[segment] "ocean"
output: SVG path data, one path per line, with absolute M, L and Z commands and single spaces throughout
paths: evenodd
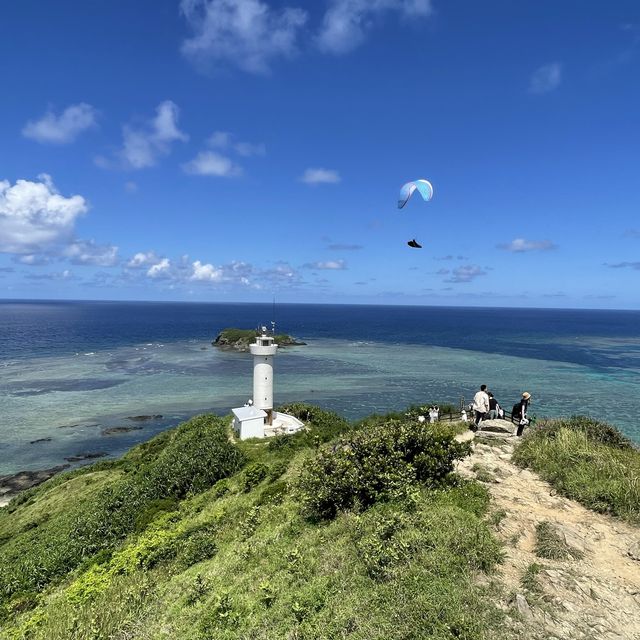
M 610 422 L 640 443 L 640 422 L 637 402 L 640 390 L 640 311 L 626 311 L 285 304 L 248 304 L 9 301 L 0 301 L 0 475 L 51 467 L 88 454 L 120 455 L 132 446 L 196 413 L 211 412 L 224 415 L 250 398 L 252 390 L 252 355 L 219 350 L 210 343 L 226 327 L 252 328 L 275 321 L 277 330 L 307 342 L 306 346 L 283 348 L 275 358 L 275 404 L 293 401 L 309 402 L 335 410 L 350 419 L 431 402 L 468 403 L 481 383 L 487 384 L 502 405 L 508 409 L 526 389 L 534 398 L 529 413 L 540 417 L 587 414 Z

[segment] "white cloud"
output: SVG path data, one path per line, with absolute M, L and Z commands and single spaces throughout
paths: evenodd
M 186 142 L 189 136 L 179 129 L 177 123 L 179 115 L 179 110 L 176 104 L 169 100 L 158 105 L 155 117 L 143 126 L 138 128 L 127 125 L 123 127 L 123 148 L 120 153 L 126 167 L 134 169 L 140 169 L 154 166 L 160 158 L 170 153 L 172 143 L 178 141 Z M 104 166 L 103 159 L 95 159 L 97 166 Z
M 452 283 L 464 283 L 469 282 L 480 276 L 486 275 L 487 272 L 479 266 L 475 265 L 464 265 L 451 270 L 451 276 L 443 281 L 445 282 Z
M 310 185 L 340 183 L 341 178 L 337 171 L 321 168 L 308 168 L 300 179 L 303 182 Z
M 227 149 L 231 144 L 234 135 L 228 132 L 220 131 L 216 131 L 211 135 L 207 141 L 207 144 L 212 147 L 222 149 Z
M 242 168 L 230 159 L 218 153 L 211 151 L 202 151 L 193 159 L 189 162 L 183 165 L 183 170 L 187 173 L 196 175 L 200 175 L 222 177 L 236 177 L 242 175 Z
M 138 186 L 136 182 L 132 181 L 129 181 L 125 182 L 124 187 L 126 192 L 132 194 L 137 192 L 138 190 Z
M 319 261 L 305 264 L 304 266 L 311 269 L 324 270 L 342 270 L 346 269 L 346 264 L 344 260 L 334 260 L 330 261 Z
M 158 263 L 162 260 L 152 251 L 149 252 L 138 252 L 126 263 L 126 267 L 132 269 L 136 269 L 145 268 Z
M 75 240 L 63 250 L 63 255 L 68 258 L 73 264 L 99 266 L 105 267 L 114 266 L 118 261 L 117 255 L 118 247 L 111 245 L 98 245 L 93 241 Z
M 384 12 L 391 11 L 397 11 L 405 18 L 427 17 L 432 14 L 431 0 L 333 0 L 324 17 L 322 26 L 317 38 L 318 44 L 321 50 L 336 54 L 345 53 L 355 48 L 363 42 L 367 33 Z
M 32 266 L 40 266 L 52 263 L 51 262 L 51 257 L 45 255 L 39 254 L 25 254 L 23 255 L 14 256 L 13 261 L 22 264 Z
M 205 67 L 230 65 L 239 67 L 247 72 L 260 73 L 268 72 L 270 63 L 276 58 L 290 56 L 296 52 L 296 40 L 307 19 L 307 13 L 301 9 L 286 7 L 278 11 L 260 0 L 181 0 L 181 10 L 194 33 L 192 37 L 183 42 L 182 51 L 186 57 Z
M 189 279 L 193 281 L 212 282 L 220 282 L 222 279 L 223 273 L 222 269 L 214 267 L 211 263 L 203 264 L 197 259 L 192 265 L 192 273 Z
M 542 66 L 533 73 L 530 80 L 529 89 L 529 93 L 539 94 L 543 94 L 551 91 L 557 88 L 560 84 L 562 80 L 562 64 L 555 62 L 550 64 Z
M 262 156 L 266 155 L 266 146 L 262 143 L 253 143 L 236 141 L 234 135 L 228 132 L 216 131 L 211 135 L 207 141 L 208 146 L 219 149 L 230 150 L 243 157 Z
M 13 186 L 7 181 L 0 181 L 0 252 L 22 254 L 41 253 L 63 243 L 67 243 L 71 239 L 76 219 L 88 210 L 87 202 L 81 195 L 66 197 L 59 194 L 50 176 L 41 173 L 37 182 L 25 180 L 17 180 Z
M 238 142 L 234 144 L 234 149 L 240 156 L 247 157 L 258 156 L 262 156 L 266 155 L 266 146 L 262 143 L 255 144 L 246 142 Z
M 557 248 L 555 244 L 549 240 L 533 241 L 527 240 L 523 238 L 517 238 L 510 242 L 511 243 L 497 245 L 497 248 L 513 252 L 522 252 L 546 250 L 552 250 Z
M 42 143 L 64 144 L 72 142 L 84 131 L 96 126 L 97 112 L 91 105 L 84 103 L 68 106 L 58 117 L 51 109 L 39 120 L 27 122 L 22 131 L 24 136 Z
M 171 266 L 170 260 L 166 258 L 162 258 L 158 263 L 151 266 L 147 271 L 147 276 L 154 278 L 158 278 L 167 276 L 170 272 Z

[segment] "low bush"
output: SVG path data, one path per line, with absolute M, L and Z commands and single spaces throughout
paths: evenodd
M 593 510 L 614 515 L 634 523 L 640 523 L 640 451 L 625 443 L 626 439 L 611 426 L 580 417 L 567 419 L 543 421 L 523 439 L 512 455 L 514 462 L 523 467 L 529 467 L 550 483 L 562 494 L 579 501 Z
M 215 529 L 209 525 L 205 525 L 187 532 L 181 536 L 178 547 L 178 561 L 182 567 L 186 568 L 214 556 L 217 552 L 217 545 L 215 539 Z
M 352 509 L 363 509 L 377 502 L 406 496 L 417 483 L 436 486 L 446 481 L 453 469 L 454 462 L 470 453 L 470 444 L 456 442 L 451 436 L 435 433 L 424 423 L 409 424 L 392 420 L 353 433 L 323 448 L 303 471 L 297 483 L 297 491 L 304 509 L 309 516 L 318 519 L 333 519 L 340 511 Z
M 351 426 L 349 422 L 335 412 L 329 411 L 316 406 L 304 403 L 291 403 L 278 407 L 278 411 L 292 415 L 305 423 L 305 429 L 293 434 L 276 436 L 269 441 L 268 449 L 273 452 L 287 452 L 291 453 L 307 447 L 316 447 L 321 444 L 329 441 L 350 430 Z
M 286 497 L 288 490 L 288 484 L 284 481 L 279 481 L 268 484 L 261 492 L 256 503 L 257 505 L 270 504 L 280 504 Z
M 566 419 L 553 419 L 540 421 L 536 426 L 536 432 L 540 432 L 545 439 L 551 440 L 557 437 L 561 430 L 565 429 L 583 433 L 591 441 L 621 449 L 633 449 L 633 444 L 630 439 L 625 436 L 614 426 L 586 416 L 577 415 Z
M 244 491 L 249 492 L 252 488 L 256 486 L 266 478 L 269 472 L 269 468 L 263 463 L 254 463 L 246 468 L 244 472 Z

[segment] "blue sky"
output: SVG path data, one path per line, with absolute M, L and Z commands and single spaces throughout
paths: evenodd
M 3 92 L 0 108 L 0 298 L 98 299 L 313 302 L 619 308 L 640 308 L 640 116 L 640 4 L 634 1 L 574 1 L 304 0 L 97 0 L 48 2 L 25 0 L 3 6 L 0 28 Z M 431 203 L 413 200 L 400 212 L 396 204 L 400 185 L 417 177 L 431 180 L 435 192 Z M 405 246 L 414 237 L 424 246 L 420 251 Z

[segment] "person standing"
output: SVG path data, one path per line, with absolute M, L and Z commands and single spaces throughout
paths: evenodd
M 513 408 L 513 418 L 518 420 L 518 428 L 516 434 L 518 436 L 522 436 L 524 427 L 529 424 L 529 420 L 527 417 L 527 411 L 531 398 L 531 394 L 528 392 L 523 392 L 521 399 Z
M 486 415 L 489 410 L 489 397 L 486 391 L 487 387 L 484 383 L 475 395 L 473 401 L 473 409 L 475 414 L 474 427 L 472 427 L 472 431 L 477 431 L 481 422 L 485 419 Z
M 500 413 L 504 413 L 501 408 L 498 402 L 495 398 L 492 392 L 488 392 L 489 402 L 489 408 L 488 419 L 494 419 L 502 417 Z

